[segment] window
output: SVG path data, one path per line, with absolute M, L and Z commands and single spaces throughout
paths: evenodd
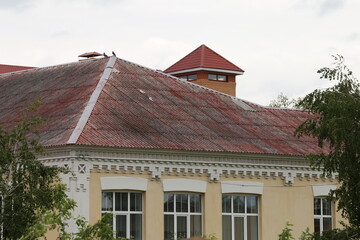
M 186 80 L 193 81 L 191 80 L 196 80 L 197 79 L 197 75 L 196 74 L 193 74 L 189 75 L 179 76 L 179 78 Z
M 113 230 L 116 231 L 116 237 L 123 237 L 128 238 L 132 237 L 136 240 L 142 240 L 142 215 L 143 217 L 142 208 L 142 194 L 135 192 L 102 192 L 102 213 L 111 213 L 114 215 L 111 224 L 113 226 Z
M 223 81 L 227 81 L 227 76 L 225 75 L 209 74 L 208 75 L 208 79 L 210 80 Z
M 333 229 L 332 228 L 332 205 L 331 200 L 332 199 L 328 198 L 323 197 L 325 198 L 314 198 L 314 232 L 321 232 L 329 230 Z
M 170 193 L 166 193 L 164 197 L 164 240 L 174 240 L 186 238 L 189 238 L 193 236 L 202 236 L 202 213 L 201 194 Z
M 242 195 L 230 195 L 224 194 L 222 197 L 222 218 L 223 240 L 258 240 L 258 217 L 259 219 L 258 196 Z

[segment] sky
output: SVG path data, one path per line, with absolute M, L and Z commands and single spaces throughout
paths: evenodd
M 330 66 L 333 61 L 332 55 L 340 54 L 344 56 L 346 65 L 360 78 L 360 0 L 185 0 L 0 0 L 0 64 L 7 64 L 42 67 L 78 61 L 78 54 L 95 51 L 101 53 L 106 52 L 109 56 L 113 50 L 118 57 L 150 68 L 163 70 L 203 44 L 209 47 L 245 71 L 244 75 L 237 77 L 237 97 L 266 106 L 282 92 L 290 98 L 298 98 L 318 88 L 322 88 L 332 85 L 326 80 L 320 79 L 316 71 L 322 67 Z

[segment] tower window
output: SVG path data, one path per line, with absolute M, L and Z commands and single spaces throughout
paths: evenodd
M 195 74 L 190 74 L 192 75 L 187 75 L 179 76 L 180 79 L 189 80 L 187 81 L 192 81 L 197 79 L 197 75 Z
M 209 80 L 222 81 L 227 81 L 227 76 L 225 75 L 212 74 L 208 74 L 208 78 Z

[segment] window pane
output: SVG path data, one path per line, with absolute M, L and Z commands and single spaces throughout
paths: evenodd
M 225 240 L 232 240 L 232 229 L 231 216 L 227 215 L 223 215 L 222 218 L 222 239 Z
M 256 196 L 248 196 L 246 197 L 247 209 L 247 213 L 258 213 L 257 198 Z
M 314 215 L 321 215 L 321 198 L 315 198 L 314 201 Z
M 188 212 L 188 195 L 186 194 L 176 194 L 176 212 Z
M 196 80 L 197 79 L 197 75 L 195 74 L 191 75 L 188 75 L 188 80 Z
M 116 236 L 119 237 L 126 237 L 126 215 L 116 215 Z
M 142 238 L 142 215 L 140 214 L 131 214 L 130 217 L 130 236 L 134 238 L 131 239 L 137 240 L 141 240 Z
M 218 75 L 217 77 L 219 81 L 226 81 L 227 80 L 227 76 L 223 75 Z
M 141 211 L 142 209 L 142 194 L 140 193 L 130 193 L 130 211 Z
M 247 240 L 257 240 L 258 238 L 258 217 L 256 216 L 248 216 L 247 219 Z
M 208 79 L 211 80 L 217 80 L 217 75 L 213 74 L 208 74 Z
M 115 193 L 115 211 L 127 211 L 128 209 L 128 193 Z
M 112 211 L 113 209 L 113 193 L 111 192 L 103 192 L 102 195 L 102 211 Z
M 314 219 L 314 232 L 316 233 L 320 232 L 320 219 Z
M 197 194 L 191 194 L 189 195 L 190 197 L 190 212 L 202 213 L 201 212 L 201 195 Z
M 177 239 L 187 238 L 187 217 L 185 216 L 178 216 L 177 219 Z
M 323 204 L 323 211 L 322 215 L 331 215 L 331 200 L 327 198 L 323 198 L 322 200 Z
M 323 218 L 323 231 L 331 230 L 332 228 L 332 223 L 331 218 Z
M 174 239 L 174 216 L 172 215 L 164 215 L 164 238 L 165 240 L 169 240 Z
M 231 213 L 231 196 L 229 195 L 223 195 L 222 198 L 222 212 L 225 213 Z
M 186 81 L 187 77 L 186 75 L 184 76 L 179 76 L 180 79 L 185 79 Z
M 165 194 L 164 197 L 164 212 L 174 212 L 174 194 Z
M 234 213 L 245 213 L 245 196 L 235 196 L 237 195 L 233 196 L 233 209 Z
M 202 227 L 201 216 L 199 215 L 191 215 L 190 218 L 190 237 L 195 236 L 202 236 Z
M 244 240 L 244 218 L 242 217 L 234 217 L 234 224 L 235 236 L 235 240 Z

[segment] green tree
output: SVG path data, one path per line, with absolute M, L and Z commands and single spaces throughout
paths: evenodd
M 293 99 L 295 98 L 290 99 L 289 97 L 285 95 L 281 92 L 277 97 L 275 100 L 271 100 L 269 106 L 269 107 L 282 108 L 294 108 L 296 109 L 300 107 L 296 104 L 301 100 L 299 99 Z
M 57 167 L 46 166 L 36 159 L 37 154 L 42 153 L 43 149 L 38 140 L 38 128 L 45 122 L 40 117 L 36 117 L 36 112 L 40 104 L 40 100 L 36 100 L 27 110 L 24 121 L 19 122 L 16 126 L 9 130 L 0 127 L 0 192 L 1 198 L 0 225 L 2 228 L 2 234 L 4 238 L 13 239 L 17 239 L 24 235 L 29 227 L 36 221 L 37 217 L 36 212 L 57 211 L 60 204 L 67 204 L 74 208 L 75 203 L 68 198 L 64 190 L 64 187 L 58 184 L 60 181 L 59 174 L 65 170 Z
M 349 222 L 347 231 L 351 231 L 354 240 L 360 237 L 358 230 L 356 237 L 354 234 L 354 229 L 359 229 L 360 225 L 360 206 L 359 202 L 360 196 L 360 96 L 359 83 L 350 70 L 345 66 L 343 56 L 336 55 L 334 66 L 321 68 L 318 72 L 321 76 L 321 78 L 336 82 L 334 86 L 321 90 L 316 90 L 304 97 L 299 103 L 300 107 L 307 110 L 310 114 L 308 119 L 300 125 L 296 131 L 297 136 L 307 135 L 317 138 L 319 146 L 329 150 L 326 154 L 322 153 L 310 155 L 311 164 L 314 168 L 323 170 L 324 175 L 328 176 L 332 174 L 338 173 L 339 188 L 331 193 L 338 201 L 338 207 L 342 214 Z
M 45 122 L 42 118 L 37 116 L 41 100 L 39 99 L 29 106 L 24 117 L 24 121 L 19 122 L 16 126 L 9 130 L 4 129 L 0 126 L 0 220 L 0 238 L 5 239 L 35 240 L 41 237 L 46 238 L 46 233 L 50 230 L 56 229 L 59 233 L 57 240 L 126 240 L 126 238 L 115 238 L 114 233 L 110 224 L 112 216 L 111 214 L 105 214 L 98 222 L 93 225 L 89 225 L 83 218 L 79 217 L 73 218 L 72 213 L 77 204 L 66 195 L 66 186 L 61 183 L 60 173 L 68 173 L 67 169 L 43 165 L 40 161 L 37 160 L 37 155 L 43 153 L 43 148 L 39 142 L 39 129 Z M 75 220 L 78 232 L 70 234 L 67 230 L 69 220 Z

